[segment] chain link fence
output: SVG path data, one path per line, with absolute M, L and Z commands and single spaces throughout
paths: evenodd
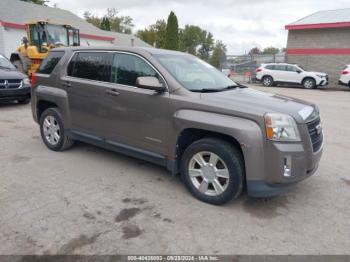
M 248 55 L 232 56 L 228 55 L 226 62 L 222 66 L 224 73 L 228 75 L 235 81 L 241 83 L 248 83 L 255 82 L 256 70 L 261 64 L 266 63 L 281 63 L 286 62 L 286 53 L 279 53 L 277 54 L 264 54 Z

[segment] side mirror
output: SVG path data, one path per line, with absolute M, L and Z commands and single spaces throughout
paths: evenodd
M 154 77 L 138 77 L 136 80 L 136 85 L 142 88 L 147 89 L 153 90 L 157 92 L 163 92 L 165 91 L 165 87 L 163 83 L 159 82 L 158 78 Z
M 299 74 L 303 71 L 300 70 L 295 71 Z

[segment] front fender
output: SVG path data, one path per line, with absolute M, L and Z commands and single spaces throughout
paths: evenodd
M 243 153 L 246 171 L 246 178 L 249 180 L 259 179 L 259 173 L 265 170 L 263 143 L 264 139 L 261 129 L 257 123 L 251 120 L 233 116 L 201 111 L 184 109 L 178 111 L 174 114 L 173 127 L 175 133 L 172 137 L 176 138 L 171 141 L 170 148 L 176 148 L 177 139 L 179 135 L 184 129 L 193 128 L 229 135 L 238 141 L 241 147 Z

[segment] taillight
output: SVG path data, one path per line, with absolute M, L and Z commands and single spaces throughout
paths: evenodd
M 257 72 L 261 72 L 263 70 L 261 68 L 257 68 L 256 71 Z
M 344 75 L 349 74 L 349 71 L 343 70 L 345 71 L 342 71 L 343 76 Z
M 31 85 L 34 86 L 35 86 L 37 81 L 37 77 L 36 77 L 35 73 L 32 73 L 31 80 Z

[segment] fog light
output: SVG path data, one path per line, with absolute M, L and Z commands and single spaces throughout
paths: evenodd
M 291 172 L 292 167 L 291 164 L 292 166 L 291 156 L 285 156 L 284 159 L 284 171 L 283 176 L 286 177 L 290 177 L 292 173 Z

